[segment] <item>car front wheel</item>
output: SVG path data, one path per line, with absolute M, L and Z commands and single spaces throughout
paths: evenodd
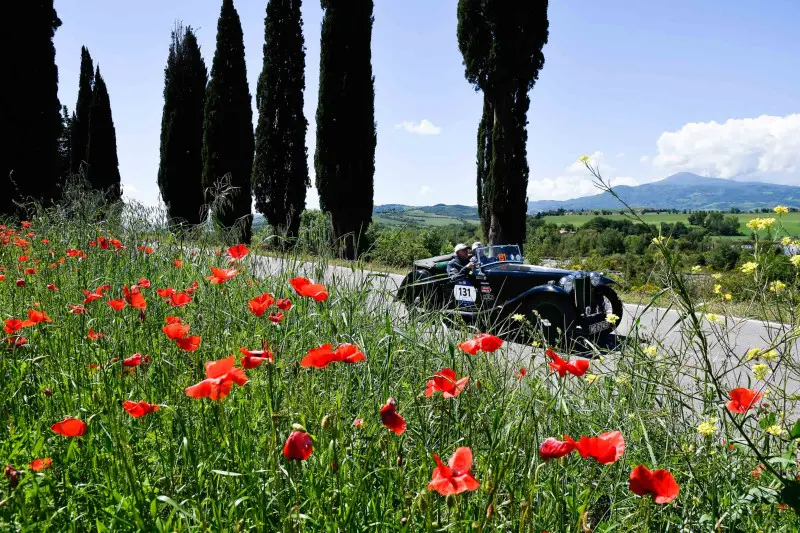
M 549 346 L 556 346 L 559 342 L 566 346 L 573 335 L 577 320 L 577 316 L 573 305 L 563 297 L 550 294 L 542 294 L 536 296 L 531 303 L 529 314 L 529 319 L 536 329 L 540 331 Z

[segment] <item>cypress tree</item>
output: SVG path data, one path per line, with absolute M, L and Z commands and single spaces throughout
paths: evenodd
M 58 180 L 58 138 L 61 131 L 61 107 L 58 97 L 58 71 L 55 61 L 54 33 L 61 24 L 51 0 L 28 0 L 14 3 L 14 19 L 7 19 L 0 34 L 0 41 L 5 77 L 0 86 L 0 122 L 5 137 L 0 145 L 0 214 L 15 214 L 14 201 L 37 200 L 47 204 L 56 193 Z
M 211 78 L 207 88 L 204 120 L 203 167 L 203 183 L 206 193 L 206 200 L 212 203 L 213 217 L 218 224 L 225 228 L 238 227 L 241 242 L 249 242 L 251 237 L 252 217 L 251 175 L 253 163 L 254 137 L 252 121 L 251 96 L 247 85 L 244 44 L 240 20 L 232 0 L 223 0 L 217 31 L 217 43 L 211 71 Z M 220 198 L 219 179 L 229 176 L 224 198 Z
M 542 49 L 548 39 L 547 0 L 539 0 L 524 2 L 507 2 L 496 0 L 458 0 L 458 42 L 464 61 L 466 79 L 484 94 L 484 108 L 478 135 L 478 204 L 483 228 L 490 243 L 524 244 L 526 225 L 528 169 L 526 149 L 527 137 L 527 113 L 530 102 L 528 93 L 533 87 L 544 64 Z
M 75 174 L 81 170 L 81 166 L 85 163 L 88 144 L 89 126 L 89 110 L 92 102 L 94 77 L 94 68 L 91 56 L 87 48 L 82 45 L 81 56 L 78 97 L 71 125 L 71 142 L 72 150 L 70 158 L 70 171 Z
M 118 161 L 115 128 L 113 122 L 109 95 L 98 66 L 94 79 L 93 97 L 89 113 L 89 130 L 87 154 L 87 180 L 92 188 L 104 192 L 108 201 L 113 202 L 121 199 L 121 182 Z
M 304 40 L 302 31 L 301 0 L 269 0 L 266 11 L 263 69 L 259 78 L 256 98 L 259 117 L 256 132 L 255 156 L 253 168 L 253 189 L 257 210 L 265 216 L 268 222 L 282 234 L 292 238 L 297 236 L 300 223 L 300 215 L 305 208 L 306 190 L 310 186 L 305 138 L 308 125 L 303 112 L 305 80 L 304 75 L 305 61 Z
M 56 161 L 56 175 L 58 178 L 58 185 L 63 186 L 70 174 L 71 152 L 71 126 L 72 122 L 66 105 L 62 107 L 60 133 L 58 139 L 58 155 Z M 62 191 L 59 186 L 55 194 L 55 198 L 60 198 Z
M 373 205 L 373 187 L 377 136 L 374 115 L 374 80 L 371 63 L 371 40 L 373 20 L 373 0 L 321 0 L 324 13 L 322 24 L 319 97 L 316 116 L 317 130 L 315 158 L 316 184 L 319 191 L 321 209 L 331 215 L 334 236 L 341 245 L 344 257 L 353 258 L 357 254 L 356 243 L 371 221 Z
M 170 219 L 177 223 L 199 224 L 202 220 L 203 192 L 202 182 L 203 164 L 202 160 L 203 128 L 206 86 L 208 78 L 207 72 L 196 37 L 191 27 L 185 28 L 178 23 L 172 33 L 169 54 L 165 72 L 164 105 L 162 120 L 160 162 L 158 177 L 158 185 Z

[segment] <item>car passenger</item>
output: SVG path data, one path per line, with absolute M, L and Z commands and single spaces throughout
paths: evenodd
M 470 250 L 468 246 L 462 243 L 460 243 L 455 246 L 455 257 L 450 262 L 447 267 L 447 273 L 450 278 L 454 279 L 466 272 L 474 266 L 474 262 L 469 259 Z

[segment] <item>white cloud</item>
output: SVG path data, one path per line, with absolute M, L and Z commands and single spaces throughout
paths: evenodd
M 643 163 L 648 163 L 650 160 L 650 156 L 644 155 L 640 157 L 640 162 Z
M 800 114 L 793 114 L 783 117 L 763 115 L 757 118 L 731 119 L 723 123 L 711 122 L 686 124 L 677 131 L 662 133 L 657 142 L 658 153 L 653 159 L 653 165 L 672 171 L 692 171 L 711 176 L 726 178 L 752 173 L 766 173 L 795 172 L 800 166 Z
M 430 186 L 424 185 L 423 185 L 420 190 L 419 194 L 424 196 L 433 191 L 433 190 Z
M 429 119 L 424 119 L 418 123 L 409 121 L 405 121 L 399 124 L 395 125 L 395 129 L 405 129 L 406 132 L 422 135 L 438 135 L 441 131 L 441 127 L 434 125 Z
M 566 167 L 564 175 L 554 177 L 530 178 L 528 186 L 528 192 L 529 200 L 566 200 L 598 194 L 603 192 L 596 187 L 594 179 L 581 161 L 576 161 Z M 602 177 L 613 186 L 627 185 L 634 186 L 640 184 L 640 180 L 627 176 L 617 176 L 614 168 L 604 163 L 604 154 L 600 151 L 596 151 L 588 157 L 593 167 L 599 167 Z
M 132 184 L 128 183 L 122 183 L 122 191 L 123 195 L 126 199 L 133 200 L 141 200 L 141 190 Z

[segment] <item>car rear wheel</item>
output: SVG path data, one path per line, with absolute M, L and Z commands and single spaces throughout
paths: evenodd
M 397 293 L 398 299 L 402 301 L 408 309 L 423 307 L 428 303 L 433 292 L 430 288 L 430 285 L 419 285 L 432 276 L 423 270 L 415 270 L 410 273 L 404 278 L 399 287 Z
M 577 321 L 577 315 L 571 302 L 558 295 L 552 294 L 542 294 L 534 297 L 531 303 L 529 314 L 529 319 L 536 329 L 541 332 L 549 346 L 555 346 L 559 343 L 567 345 L 573 334 Z

